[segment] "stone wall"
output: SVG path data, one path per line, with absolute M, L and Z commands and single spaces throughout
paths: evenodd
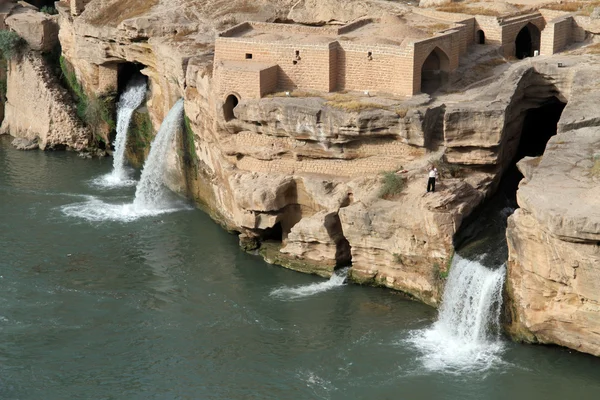
M 368 90 L 372 92 L 395 93 L 405 95 L 412 95 L 412 48 L 406 47 L 401 49 L 375 45 L 369 47 L 342 42 L 337 54 L 337 90 Z
M 553 20 L 548 23 L 542 33 L 540 50 L 540 54 L 545 55 L 552 55 L 562 50 L 572 42 L 572 34 L 574 22 L 573 18 L 569 16 L 564 16 Z
M 527 15 L 516 17 L 501 22 L 502 32 L 502 51 L 505 57 L 515 56 L 516 49 L 515 46 L 516 37 L 523 28 L 529 24 L 531 24 L 537 28 L 541 34 L 545 27 L 546 23 L 545 19 L 539 14 L 535 14 L 531 15 Z M 532 36 L 532 48 L 535 50 L 540 48 L 540 38 L 536 38 Z
M 214 70 L 214 74 L 217 84 L 217 96 L 224 101 L 228 95 L 233 94 L 237 95 L 241 99 L 258 99 L 269 93 L 272 93 L 277 88 L 278 70 L 278 66 L 255 62 L 224 61 L 215 64 Z
M 448 58 L 447 65 L 441 69 L 448 73 L 458 67 L 459 59 L 459 54 L 461 39 L 459 31 L 455 30 L 442 37 L 436 37 L 420 41 L 414 43 L 412 89 L 412 94 L 418 94 L 421 90 L 422 66 L 427 58 L 434 49 L 438 48 L 443 51 Z
M 69 4 L 70 2 L 70 7 L 71 13 L 73 16 L 77 16 L 81 14 L 84 11 L 85 7 L 91 0 L 68 0 Z
M 238 40 L 234 38 L 217 38 L 215 49 L 215 64 L 222 61 L 248 61 L 279 65 L 278 78 L 278 90 L 292 90 L 298 88 L 328 92 L 335 88 L 335 82 L 330 80 L 330 61 L 332 53 L 336 51 L 336 42 L 317 44 L 264 43 L 252 41 Z

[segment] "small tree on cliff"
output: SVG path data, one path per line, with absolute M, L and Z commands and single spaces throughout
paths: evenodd
M 6 59 L 10 59 L 20 54 L 24 47 L 25 47 L 26 43 L 16 32 L 8 30 L 0 30 L 0 51 Z

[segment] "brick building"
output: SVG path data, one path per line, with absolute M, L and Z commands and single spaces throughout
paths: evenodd
M 574 19 L 570 14 L 545 10 L 525 14 L 499 17 L 446 13 L 428 9 L 416 9 L 408 14 L 377 19 L 365 18 L 343 26 L 330 26 L 316 27 L 292 24 L 245 22 L 219 34 L 215 41 L 214 72 L 218 94 L 223 101 L 226 120 L 233 116 L 232 109 L 240 99 L 257 99 L 275 91 L 302 90 L 320 92 L 353 91 L 409 96 L 423 92 L 431 93 L 441 86 L 458 66 L 460 56 L 466 53 L 473 44 L 495 45 L 504 56 L 529 57 L 540 53 L 545 55 L 554 54 L 569 44 L 583 39 Z

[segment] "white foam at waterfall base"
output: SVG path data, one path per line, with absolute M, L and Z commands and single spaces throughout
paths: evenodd
M 179 100 L 167 114 L 152 144 L 148 158 L 144 165 L 141 177 L 136 189 L 135 198 L 132 203 L 116 204 L 106 202 L 95 196 L 88 196 L 86 201 L 61 207 L 63 213 L 69 216 L 81 218 L 91 221 L 108 221 L 106 220 L 129 222 L 142 217 L 153 216 L 189 208 L 183 201 L 176 198 L 164 184 L 164 176 L 167 165 L 166 161 L 169 150 L 173 148 L 175 132 L 181 127 L 183 114 L 183 100 Z
M 125 162 L 125 151 L 127 140 L 127 134 L 133 113 L 141 104 L 145 97 L 147 88 L 144 80 L 140 78 L 130 82 L 120 98 L 117 108 L 117 117 L 116 136 L 114 144 L 113 163 L 113 170 L 112 172 L 94 180 L 92 183 L 97 186 L 104 187 L 113 187 L 134 186 L 136 181 L 130 178 L 131 170 L 126 167 Z
M 468 260 L 455 254 L 443 297 L 443 302 L 440 308 L 438 320 L 429 328 L 412 332 L 408 340 L 420 353 L 419 359 L 427 370 L 459 373 L 485 370 L 502 363 L 501 356 L 504 346 L 500 336 L 500 316 L 502 301 L 502 293 L 505 271 L 504 266 L 495 270 L 488 269 L 478 261 Z
M 272 290 L 270 294 L 273 297 L 283 300 L 290 300 L 307 297 L 333 289 L 344 285 L 348 274 L 349 268 L 344 268 L 333 272 L 329 280 L 317 283 L 312 283 L 312 284 L 289 287 L 285 286 Z

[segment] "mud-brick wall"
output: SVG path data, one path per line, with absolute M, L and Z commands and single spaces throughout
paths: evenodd
M 75 16 L 79 15 L 84 11 L 85 7 L 91 0 L 67 0 L 70 4 L 71 13 L 74 17 Z
M 421 70 L 424 63 L 427 58 L 436 47 L 442 50 L 448 57 L 448 72 L 452 71 L 458 67 L 459 62 L 460 40 L 460 34 L 457 30 L 453 32 L 445 35 L 419 41 L 414 43 L 413 68 L 413 92 L 410 94 L 418 94 L 421 90 Z
M 502 29 L 498 21 L 497 17 L 487 16 L 477 16 L 474 31 L 474 35 L 477 35 L 477 31 L 482 30 L 485 36 L 485 44 L 502 45 Z
M 337 54 L 337 90 L 367 90 L 375 92 L 395 93 L 405 95 L 412 95 L 412 47 L 395 48 L 375 45 L 368 46 L 342 42 Z
M 262 67 L 244 68 L 244 62 L 233 62 L 222 62 L 215 65 L 215 75 L 217 83 L 217 89 L 219 97 L 224 101 L 228 95 L 235 94 L 244 99 L 258 99 L 271 92 L 275 91 L 277 84 L 277 66 L 274 65 Z
M 541 40 L 540 53 L 543 55 L 552 55 L 564 49 L 572 41 L 571 39 L 574 22 L 573 17 L 563 17 L 549 22 L 542 33 Z
M 336 53 L 336 42 L 315 44 L 287 44 L 267 43 L 234 38 L 218 38 L 215 47 L 215 62 L 224 61 L 252 61 L 279 65 L 278 78 L 278 90 L 292 90 L 298 88 L 328 92 L 334 90 L 336 83 L 332 81 L 330 72 L 332 57 L 332 52 Z
M 516 37 L 523 28 L 530 23 L 539 29 L 540 33 L 544 30 L 546 23 L 544 18 L 540 15 L 539 16 L 530 18 L 521 18 L 517 19 L 513 22 L 509 22 L 503 25 L 502 26 L 502 40 L 503 48 L 502 50 L 505 57 L 514 56 L 516 49 L 515 45 Z M 539 48 L 540 44 L 535 42 L 535 39 L 532 34 L 533 49 Z

